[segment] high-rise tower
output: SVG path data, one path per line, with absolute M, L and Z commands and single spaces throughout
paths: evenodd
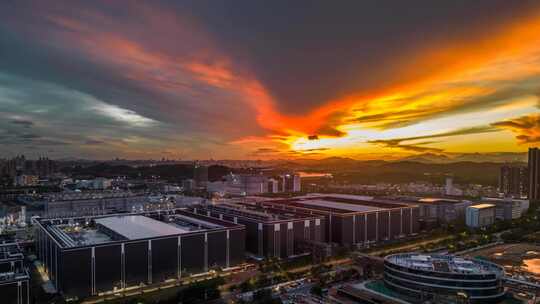
M 540 150 L 537 148 L 529 148 L 528 157 L 529 182 L 529 200 L 531 203 L 540 201 Z

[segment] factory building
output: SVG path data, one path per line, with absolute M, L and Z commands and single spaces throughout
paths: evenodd
M 146 208 L 153 208 L 157 209 L 164 208 L 162 204 L 169 205 L 175 205 L 178 207 L 188 204 L 197 203 L 203 200 L 202 198 L 185 196 L 170 195 L 162 196 L 160 195 L 154 196 L 147 193 L 134 193 L 127 191 L 117 192 L 102 191 L 98 192 L 81 192 L 65 194 L 52 195 L 44 202 L 45 208 L 45 217 L 64 217 L 93 216 L 111 213 L 130 212 L 142 211 Z
M 265 193 L 269 192 L 268 185 L 268 179 L 266 176 L 258 174 L 236 174 L 230 173 L 223 177 L 224 180 L 220 181 L 212 182 L 207 183 L 207 191 L 211 193 L 226 193 L 239 196 L 254 195 Z
M 91 215 L 107 213 L 112 213 L 130 211 L 135 206 L 142 206 L 147 203 L 149 199 L 149 195 L 145 194 L 139 194 L 128 192 L 109 192 L 93 193 L 78 192 L 73 194 L 51 195 L 45 202 L 45 214 L 49 217 L 74 216 Z
M 524 214 L 528 211 L 529 207 L 529 201 L 525 199 L 501 198 L 483 198 L 482 202 L 490 204 L 494 204 L 496 207 L 496 220 L 512 220 L 520 218 Z
M 446 223 L 457 221 L 463 221 L 465 217 L 465 211 L 467 207 L 473 204 L 472 202 L 468 200 L 443 198 L 419 197 L 397 197 L 397 201 L 418 206 L 419 208 L 419 214 L 420 230 L 429 230 Z
M 24 257 L 17 243 L 5 243 L 0 245 L 0 287 L 1 303 L 12 304 L 30 304 L 30 279 L 29 274 L 24 264 Z
M 314 215 L 323 216 L 325 220 L 325 242 L 338 244 L 344 246 L 363 246 L 382 241 L 396 239 L 418 233 L 419 229 L 418 219 L 420 209 L 416 206 L 397 203 L 384 200 L 378 200 L 371 197 L 348 195 L 309 195 L 291 199 L 277 200 L 269 200 L 257 203 L 262 206 L 297 212 L 302 212 Z
M 245 233 L 244 226 L 196 214 L 182 210 L 176 209 L 163 212 L 120 214 L 104 216 L 54 219 L 50 218 L 35 218 L 38 257 L 43 263 L 47 274 L 58 291 L 67 299 L 79 299 L 94 295 L 101 295 L 132 287 L 153 285 L 172 280 L 178 280 L 191 275 L 203 273 L 211 269 L 232 267 L 244 261 L 244 243 Z
M 494 204 L 490 204 L 484 203 L 485 204 L 480 204 L 467 207 L 466 212 L 466 225 L 473 228 L 477 228 L 486 227 L 491 225 L 495 222 L 496 214 L 496 207 Z
M 304 254 L 309 252 L 310 244 L 323 242 L 325 238 L 325 220 L 324 216 L 318 215 L 311 215 L 304 212 L 294 212 L 273 208 L 261 208 L 256 205 L 247 203 L 222 203 L 215 205 L 199 205 L 191 209 L 194 213 L 206 215 L 244 225 L 246 228 L 246 238 L 245 242 L 246 251 L 257 257 L 271 257 L 288 258 Z

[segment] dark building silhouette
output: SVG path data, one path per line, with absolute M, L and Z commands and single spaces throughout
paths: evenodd
M 25 155 L 21 155 L 13 158 L 12 159 L 0 160 L 0 175 L 8 176 L 12 178 L 18 175 L 33 175 L 37 176 L 41 178 L 46 178 L 50 177 L 53 173 L 57 172 L 58 168 L 57 164 L 52 160 L 46 157 L 41 157 L 36 160 L 32 160 L 26 159 Z
M 195 164 L 194 169 L 194 175 L 193 179 L 196 187 L 206 187 L 206 186 L 208 182 L 208 167 L 203 165 L 197 164 Z
M 529 148 L 528 157 L 529 184 L 529 195 L 528 197 L 531 202 L 538 202 L 540 199 L 540 150 L 537 148 Z
M 505 165 L 500 168 L 499 183 L 499 190 L 507 197 L 512 197 L 519 198 L 527 196 L 528 192 L 528 168 L 524 166 L 510 165 Z

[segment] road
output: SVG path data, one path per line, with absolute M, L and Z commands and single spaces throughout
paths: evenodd
M 436 243 L 441 241 L 450 239 L 454 237 L 453 235 L 445 235 L 447 236 L 443 236 L 426 240 L 423 240 L 411 243 L 408 242 L 400 246 L 382 249 L 368 252 L 369 255 L 375 255 L 377 256 L 390 250 L 393 251 L 406 251 L 414 248 L 432 243 Z
M 350 258 L 341 258 L 343 259 L 334 260 L 323 263 L 324 265 L 328 266 L 332 266 L 348 264 L 352 263 L 352 259 Z M 304 266 L 287 270 L 287 272 L 294 273 L 302 272 L 307 271 L 314 267 L 314 265 L 308 265 Z

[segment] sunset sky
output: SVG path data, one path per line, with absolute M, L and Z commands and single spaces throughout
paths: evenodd
M 21 153 L 34 156 L 97 158 L 254 159 L 342 156 L 364 159 L 395 157 L 424 153 L 522 152 L 540 142 L 540 1 L 457 1 L 231 1 L 211 0 L 174 1 L 24 1 L 4 0 L 0 4 L 0 158 Z

